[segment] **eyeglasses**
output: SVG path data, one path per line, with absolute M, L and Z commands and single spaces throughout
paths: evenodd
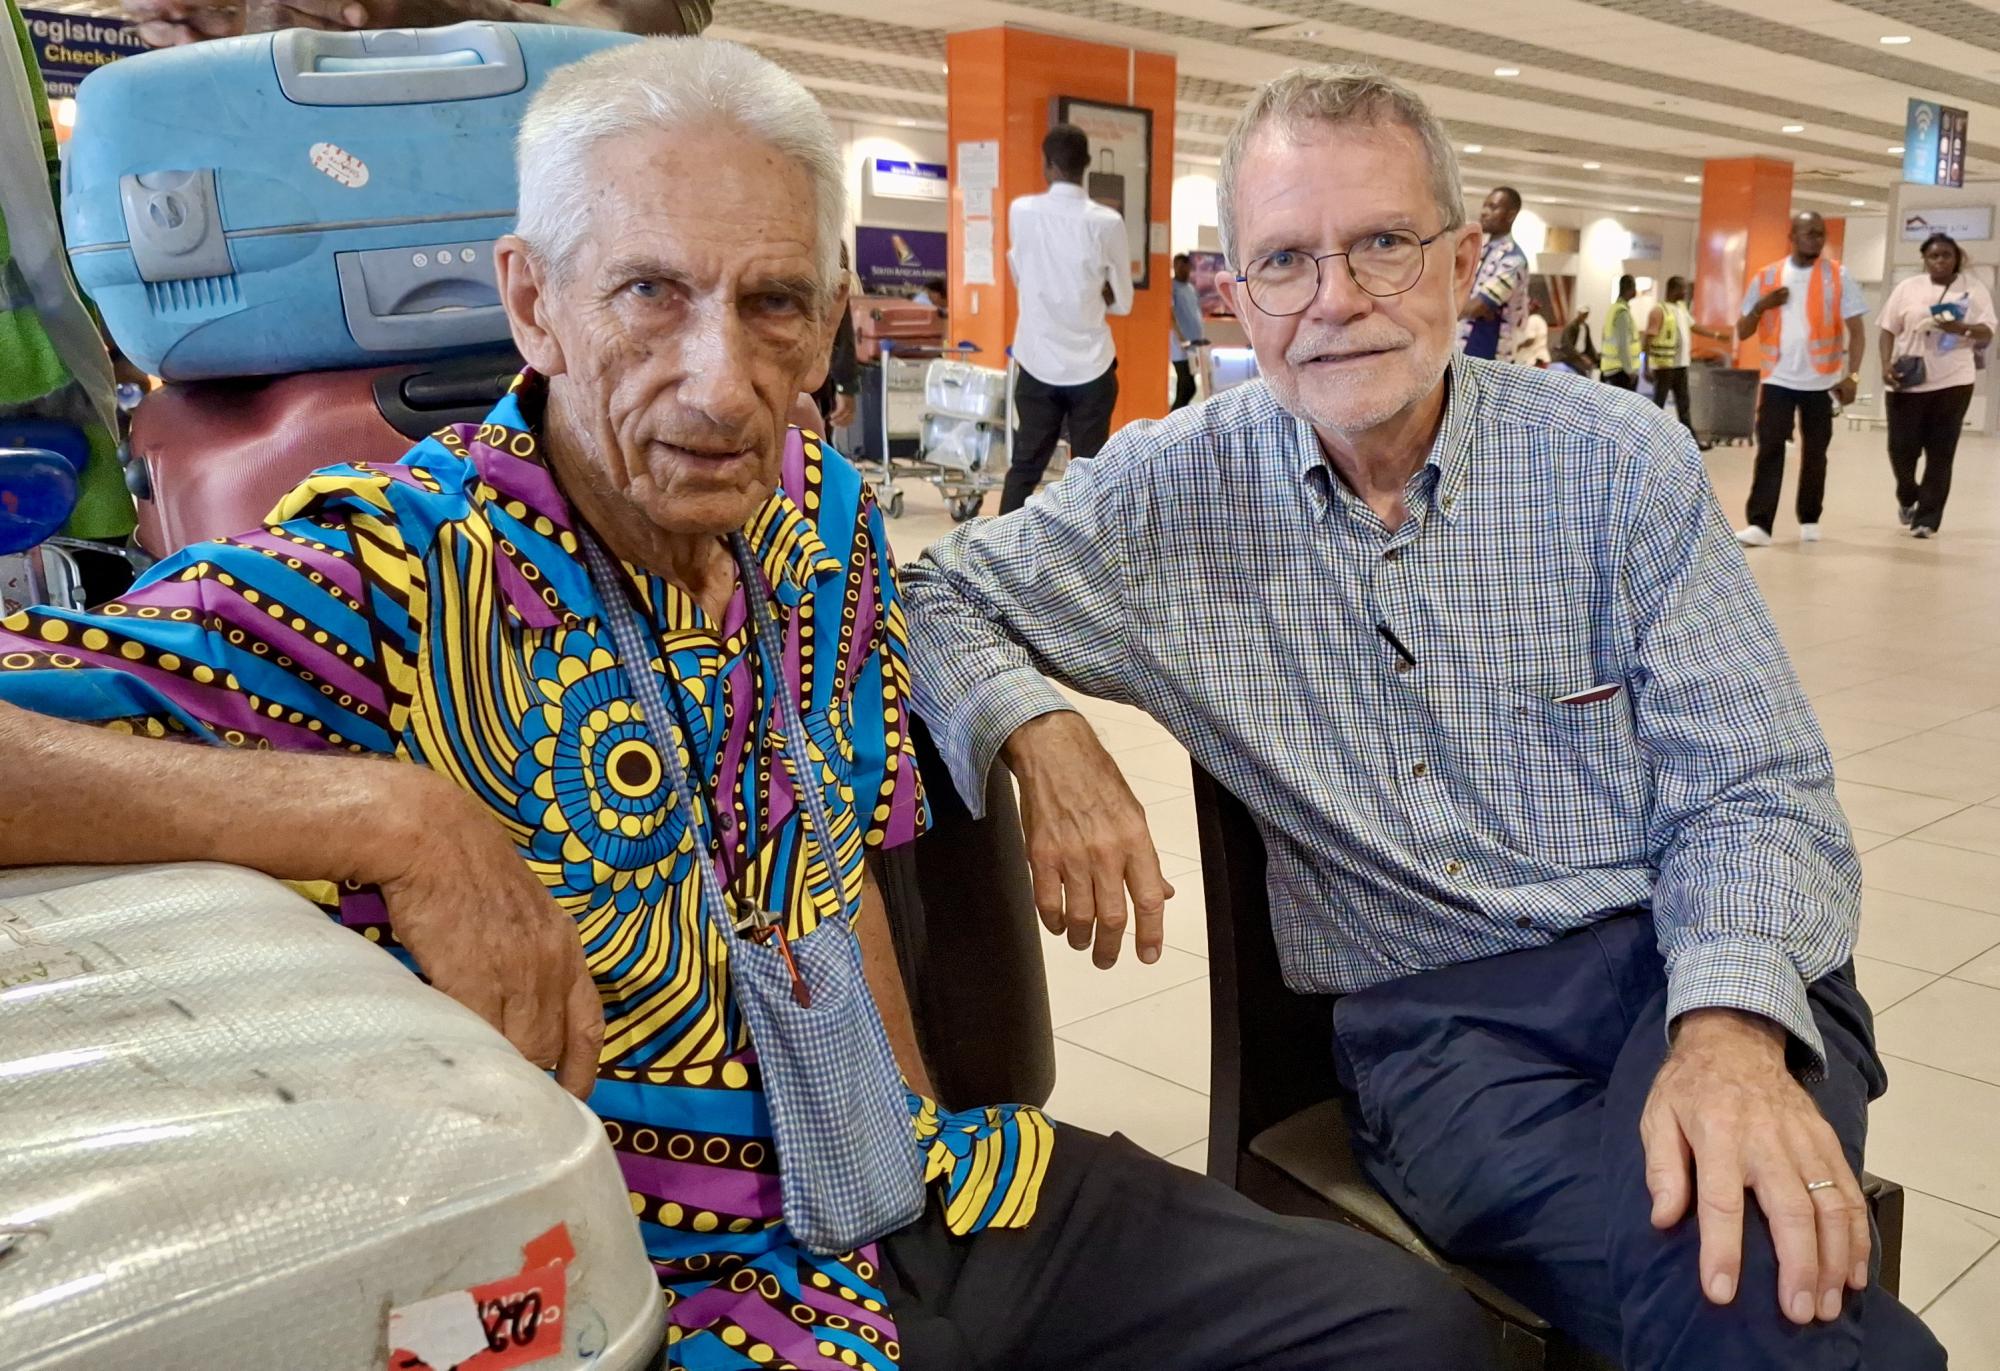
M 1388 230 L 1375 233 L 1351 245 L 1347 251 L 1314 256 L 1286 248 L 1264 254 L 1250 262 L 1236 280 L 1245 286 L 1251 301 L 1264 313 L 1278 317 L 1305 313 L 1320 292 L 1322 264 L 1336 258 L 1342 259 L 1350 277 L 1359 289 L 1374 297 L 1393 297 L 1415 288 L 1422 276 L 1429 246 L 1450 231 L 1449 227 L 1425 238 L 1409 230 Z

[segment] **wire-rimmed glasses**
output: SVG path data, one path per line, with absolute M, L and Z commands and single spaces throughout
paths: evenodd
M 1293 249 L 1279 249 L 1252 260 L 1236 278 L 1262 312 L 1276 317 L 1305 313 L 1320 292 L 1322 263 L 1341 258 L 1354 285 L 1371 296 L 1390 297 L 1411 291 L 1421 280 L 1429 246 L 1450 231 L 1449 227 L 1425 238 L 1406 228 L 1373 232 L 1343 251 L 1315 256 Z

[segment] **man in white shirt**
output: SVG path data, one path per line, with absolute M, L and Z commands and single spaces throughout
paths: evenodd
M 1049 191 L 1016 199 L 1009 207 L 1009 268 L 1018 290 L 1019 310 L 1012 353 L 1019 369 L 1015 395 L 1017 421 L 1011 464 L 1003 492 L 1001 514 L 1020 508 L 1038 486 L 1066 422 L 1073 457 L 1093 457 L 1107 440 L 1118 392 L 1114 346 L 1106 315 L 1130 313 L 1134 295 L 1125 222 L 1119 212 L 1088 200 L 1082 185 L 1091 157 L 1087 135 L 1074 125 L 1058 124 L 1042 140 Z
M 1796 422 L 1801 438 L 1801 467 L 1797 506 L 1801 542 L 1818 541 L 1835 399 L 1843 406 L 1854 402 L 1865 343 L 1865 298 L 1843 265 L 1824 255 L 1827 226 L 1819 214 L 1803 210 L 1791 218 L 1791 254 L 1759 271 L 1748 283 L 1736 332 L 1739 339 L 1759 338 L 1762 381 L 1757 409 L 1757 457 L 1745 526 L 1737 536 L 1745 546 L 1770 546 L 1783 481 L 1786 445 Z

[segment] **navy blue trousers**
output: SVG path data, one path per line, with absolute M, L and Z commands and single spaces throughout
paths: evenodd
M 1698 1225 L 1692 1214 L 1664 1234 L 1652 1227 L 1638 1119 L 1666 1052 L 1666 981 L 1649 914 L 1616 916 L 1549 946 L 1424 973 L 1340 998 L 1334 1005 L 1335 1057 L 1359 1154 L 1375 1183 L 1439 1250 L 1481 1273 L 1573 1338 L 1633 1371 L 1767 1371 L 1771 1368 L 1930 1370 L 1945 1366 L 1945 1352 L 1912 1312 L 1878 1286 L 1848 1297 L 1844 1314 L 1832 1323 L 1796 1326 L 1778 1308 L 1776 1251 L 1753 1195 L 1747 1208 L 1740 1292 L 1730 1306 L 1710 1305 L 1698 1286 Z M 1810 987 L 1810 1001 L 1830 1059 L 1826 1078 L 1807 1087 L 1860 1173 L 1868 1103 L 1887 1086 L 1866 1004 L 1845 968 Z

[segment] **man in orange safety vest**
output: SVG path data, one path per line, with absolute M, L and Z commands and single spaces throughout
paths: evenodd
M 1736 332 L 1739 339 L 1759 337 L 1761 378 L 1757 420 L 1758 449 L 1746 525 L 1737 538 L 1746 546 L 1770 546 L 1784 475 L 1785 447 L 1796 422 L 1802 436 L 1802 460 L 1797 505 L 1801 542 L 1818 541 L 1835 399 L 1844 406 L 1854 402 L 1864 350 L 1866 305 L 1862 292 L 1842 265 L 1825 255 L 1826 225 L 1820 214 L 1804 210 L 1791 217 L 1791 255 L 1759 271 L 1748 283 Z

